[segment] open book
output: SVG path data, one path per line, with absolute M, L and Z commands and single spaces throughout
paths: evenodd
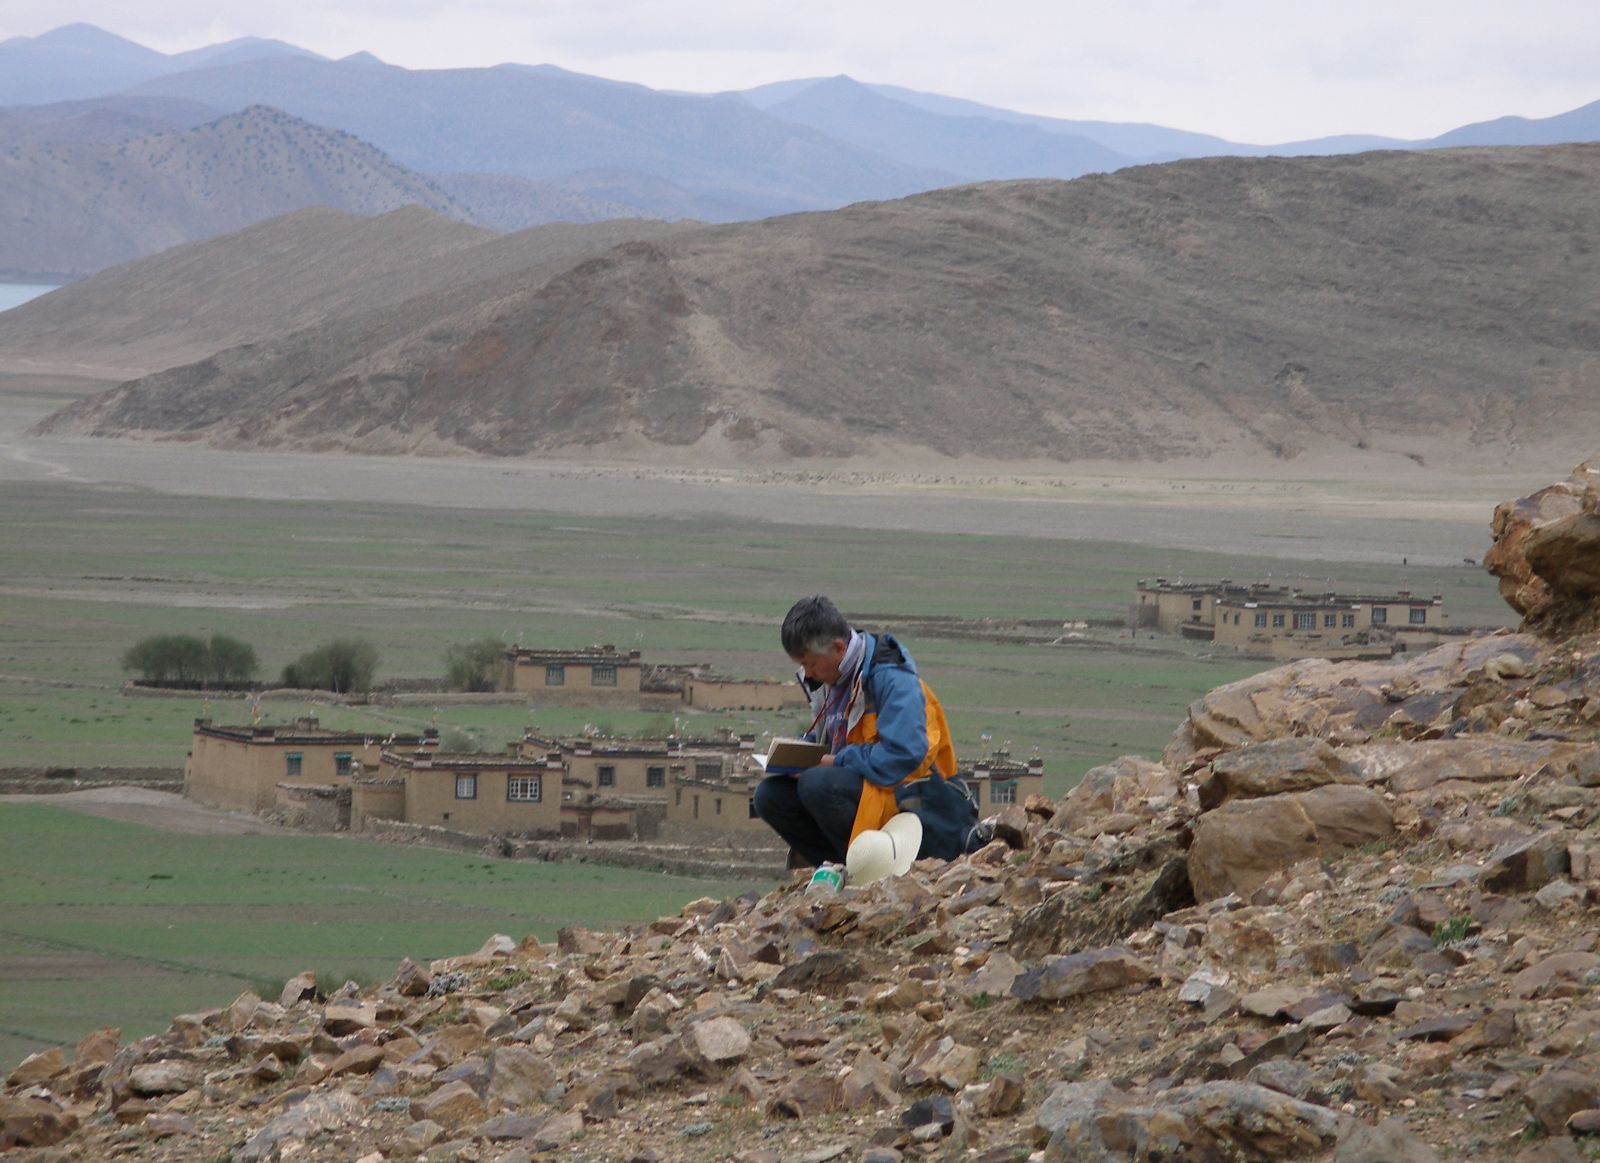
M 755 761 L 768 775 L 791 775 L 817 765 L 829 749 L 824 745 L 797 738 L 783 738 L 775 737 L 771 741 L 767 754 L 754 756 Z

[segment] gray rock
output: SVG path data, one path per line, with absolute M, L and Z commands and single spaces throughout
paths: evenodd
M 1548 1134 L 1563 1133 L 1568 1118 L 1580 1111 L 1600 1106 L 1600 1082 L 1587 1073 L 1575 1069 L 1558 1067 L 1543 1074 L 1528 1084 L 1523 1095 L 1523 1100 L 1533 1118 Z
M 1567 873 L 1570 867 L 1565 830 L 1549 829 L 1530 838 L 1502 846 L 1493 851 L 1478 877 L 1479 887 L 1492 892 L 1518 893 L 1534 891 Z
M 1175 1089 L 1129 1103 L 1124 1096 L 1110 1100 L 1118 1105 L 1092 1110 L 1089 1117 L 1066 1123 L 1051 1135 L 1042 1157 L 1050 1163 L 1108 1163 L 1115 1161 L 1199 1163 L 1216 1159 L 1274 1161 L 1318 1153 L 1332 1147 L 1346 1116 L 1248 1082 L 1213 1082 Z
M 490 1073 L 485 1095 L 485 1105 L 491 1113 L 508 1110 L 522 1110 L 534 1105 L 556 1082 L 555 1070 L 546 1057 L 519 1046 L 502 1046 L 495 1050 L 489 1064 Z
M 1353 1122 L 1341 1138 L 1334 1156 L 1334 1163 L 1440 1163 L 1440 1157 L 1434 1149 L 1419 1138 L 1400 1119 L 1390 1119 L 1377 1125 Z
M 283 1146 L 291 1140 L 305 1140 L 318 1133 L 340 1129 L 359 1119 L 363 1113 L 361 1104 L 354 1096 L 340 1091 L 325 1091 L 313 1094 L 271 1121 L 251 1138 L 233 1157 L 241 1163 L 259 1163 L 277 1158 Z
M 1124 948 L 1111 947 L 1062 956 L 1048 957 L 1037 967 L 1021 974 L 1012 985 L 1011 994 L 1026 1002 L 1059 1000 L 1149 982 L 1159 976 L 1153 967 Z

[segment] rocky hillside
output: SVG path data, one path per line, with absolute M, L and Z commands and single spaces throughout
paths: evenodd
M 425 178 L 397 164 L 375 148 L 343 132 L 320 128 L 274 109 L 257 106 L 190 130 L 110 143 L 55 141 L 22 145 L 0 154 L 0 277 L 72 278 L 183 243 L 224 233 L 304 207 L 322 205 L 359 214 L 377 214 L 412 204 L 465 220 L 469 213 Z
M 1600 425 L 1593 304 L 1600 293 L 1600 252 L 1585 241 L 1600 233 L 1600 145 L 1282 159 L 1191 160 L 1069 181 L 966 186 L 893 202 L 694 231 L 621 248 L 541 282 L 454 296 L 408 337 L 352 325 L 291 336 L 132 383 L 56 418 L 52 430 L 104 436 L 174 434 L 235 447 L 321 446 L 359 451 L 458 450 L 497 455 L 684 449 L 704 461 L 877 454 L 1127 460 L 1370 449 L 1421 459 L 1506 464 L 1527 450 L 1554 447 L 1569 464 Z
M 25 1147 L 18 1159 L 280 1160 L 575 1159 L 795 1161 L 937 1159 L 1092 1161 L 1334 1160 L 1338 1163 L 1420 1163 L 1447 1158 L 1581 1160 L 1600 1131 L 1600 1052 L 1592 993 L 1600 978 L 1594 919 L 1600 870 L 1600 635 L 1551 638 L 1524 630 L 1455 643 L 1398 664 L 1299 662 L 1213 692 L 1196 703 L 1160 761 L 1128 758 L 1095 770 L 1059 804 L 1036 798 L 997 819 L 994 842 L 959 862 L 919 862 L 906 877 L 814 897 L 797 881 L 765 896 L 691 902 L 679 915 L 615 934 L 565 929 L 553 945 L 495 935 L 476 953 L 423 966 L 408 963 L 370 992 L 301 974 L 273 998 L 243 994 L 228 1007 L 179 1016 L 167 1032 L 124 1044 L 110 1028 L 16 1065 L 0 1098 L 0 1147 Z M 1580 474 L 1583 523 L 1529 522 L 1523 539 L 1577 545 L 1595 516 L 1600 476 L 1590 464 Z M 1594 612 L 1600 591 L 1538 557 L 1530 574 Z

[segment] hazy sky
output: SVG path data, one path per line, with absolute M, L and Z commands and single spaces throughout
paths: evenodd
M 274 37 L 335 57 L 363 49 L 410 68 L 544 63 L 661 88 L 714 91 L 785 79 L 841 73 L 1060 117 L 1152 122 L 1252 142 L 1278 142 L 1349 131 L 1422 138 L 1466 122 L 1507 114 L 1542 117 L 1600 99 L 1600 4 L 1593 0 L 1015 0 L 399 0 L 326 0 L 269 4 L 244 0 L 0 0 L 0 40 L 83 20 L 169 53 L 243 35 Z

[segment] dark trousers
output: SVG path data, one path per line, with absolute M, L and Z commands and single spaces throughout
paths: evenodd
M 783 838 L 805 863 L 814 866 L 827 862 L 842 863 L 845 859 L 863 783 L 862 777 L 842 768 L 829 766 L 806 769 L 797 776 L 768 776 L 757 785 L 753 797 L 756 813 Z

